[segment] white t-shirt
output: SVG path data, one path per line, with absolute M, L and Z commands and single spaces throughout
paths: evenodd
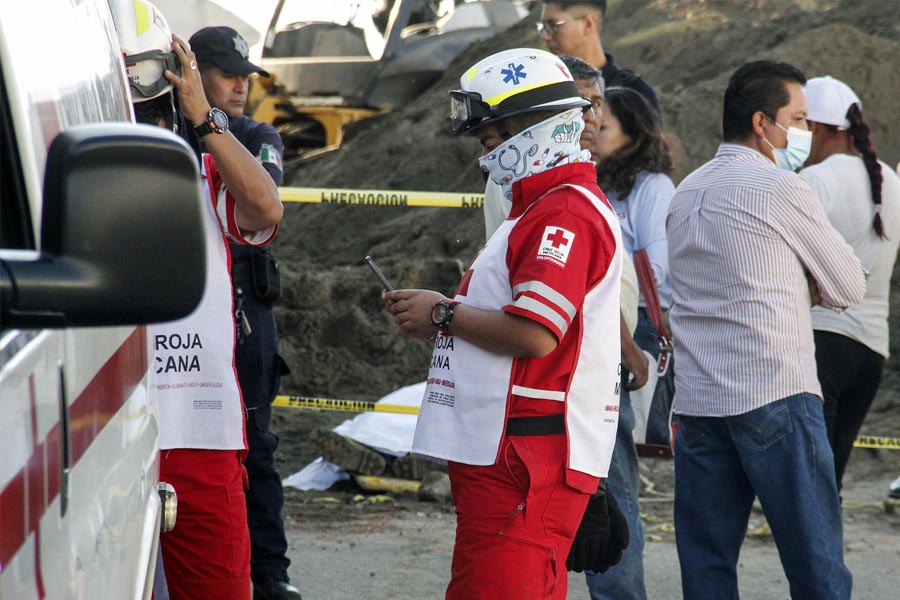
M 646 250 L 651 266 L 660 299 L 661 306 L 664 311 L 671 306 L 672 293 L 669 275 L 668 250 L 666 238 L 666 220 L 675 188 L 670 178 L 666 174 L 643 171 L 637 175 L 634 187 L 626 199 L 619 199 L 615 192 L 604 190 L 613 208 L 620 220 L 624 247 L 630 257 L 638 249 Z M 641 298 L 639 306 L 645 306 L 645 302 Z
M 627 329 L 632 336 L 637 326 L 638 316 L 638 304 L 640 296 L 637 276 L 633 261 L 626 251 L 622 256 L 621 291 L 620 302 L 621 312 L 624 318 Z
M 485 240 L 490 239 L 493 234 L 507 218 L 511 210 L 512 202 L 504 197 L 502 187 L 489 179 L 486 184 L 484 196 L 484 211 L 485 229 L 486 233 Z
M 889 356 L 889 342 L 888 325 L 890 282 L 900 240 L 900 179 L 888 165 L 880 162 L 883 179 L 881 216 L 887 240 L 879 239 L 872 226 L 875 212 L 868 175 L 862 157 L 843 154 L 834 154 L 818 164 L 802 170 L 800 174 L 810 185 L 821 201 L 830 222 L 852 248 L 869 275 L 863 302 L 840 313 L 819 307 L 812 308 L 812 322 L 814 330 L 828 331 L 848 336 L 884 356 Z

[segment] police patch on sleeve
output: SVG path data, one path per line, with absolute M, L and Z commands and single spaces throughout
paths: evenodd
M 565 266 L 571 248 L 575 237 L 574 233 L 557 226 L 546 226 L 544 232 L 542 240 L 537 253 L 537 259 L 549 261 L 561 267 Z
M 276 147 L 271 144 L 262 143 L 257 157 L 261 164 L 269 163 L 275 165 L 279 170 L 283 170 L 282 159 L 281 154 Z

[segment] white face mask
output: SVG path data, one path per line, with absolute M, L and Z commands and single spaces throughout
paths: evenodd
M 487 173 L 490 179 L 501 186 L 505 199 L 512 201 L 512 185 L 516 181 L 563 164 L 590 161 L 590 151 L 580 149 L 580 135 L 584 128 L 584 124 L 581 108 L 576 108 L 553 116 L 515 135 L 479 159 L 482 170 Z
M 786 129 L 776 122 L 770 119 L 772 123 L 787 133 L 787 146 L 783 149 L 778 149 L 764 137 L 763 140 L 772 148 L 776 165 L 781 168 L 792 171 L 794 171 L 803 165 L 809 156 L 811 147 L 812 137 L 812 132 L 802 130 L 792 126 Z

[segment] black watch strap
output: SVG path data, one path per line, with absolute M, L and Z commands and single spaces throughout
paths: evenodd
M 194 131 L 198 137 L 203 137 L 211 133 L 224 134 L 228 129 L 229 121 L 226 113 L 218 108 L 212 108 L 207 115 L 206 120 L 202 123 L 194 127 Z
M 444 332 L 448 333 L 454 314 L 454 309 L 460 302 L 448 299 L 441 299 L 433 306 L 431 315 L 432 323 L 435 327 Z

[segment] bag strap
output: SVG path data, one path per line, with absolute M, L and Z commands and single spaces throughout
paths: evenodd
M 657 332 L 661 351 L 659 357 L 657 371 L 660 376 L 666 373 L 669 363 L 669 355 L 672 350 L 672 342 L 665 325 L 658 293 L 648 255 L 644 248 L 633 252 L 633 259 L 638 279 L 640 290 L 645 302 L 649 317 Z

